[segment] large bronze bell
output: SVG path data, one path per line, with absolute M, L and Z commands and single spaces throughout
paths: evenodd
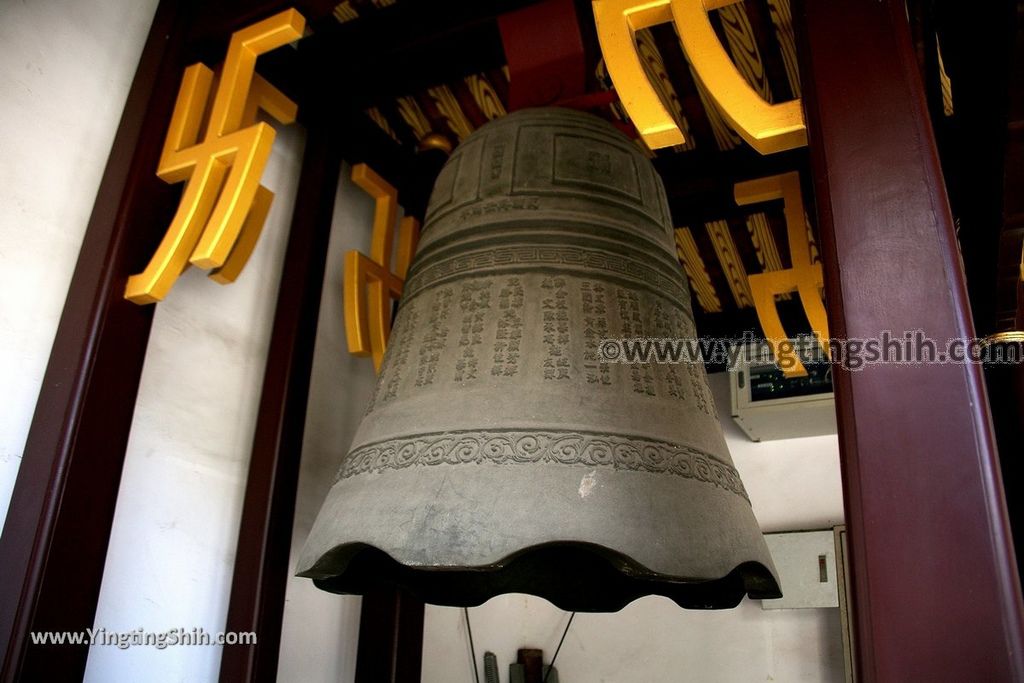
M 564 108 L 521 111 L 483 126 L 456 149 L 436 181 L 415 261 L 410 270 L 374 396 L 310 534 L 299 563 L 300 573 L 332 593 L 361 593 L 384 584 L 401 586 L 430 603 L 470 607 L 501 593 L 520 592 L 540 596 L 567 610 L 614 611 L 642 595 L 661 594 L 688 608 L 733 608 L 743 597 L 766 598 L 780 596 L 772 562 L 725 442 L 701 364 L 602 364 L 597 346 L 604 337 L 695 337 L 688 286 L 675 255 L 673 232 L 662 183 L 642 151 L 605 121 Z

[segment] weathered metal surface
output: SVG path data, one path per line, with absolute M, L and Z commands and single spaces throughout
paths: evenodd
M 537 594 L 568 610 L 613 611 L 644 594 L 661 594 L 692 608 L 733 607 L 747 594 L 759 598 L 779 596 L 769 555 L 725 443 L 701 364 L 602 364 L 597 346 L 600 339 L 632 336 L 695 337 L 687 283 L 675 258 L 673 232 L 660 179 L 640 150 L 610 125 L 587 114 L 560 109 L 525 110 L 484 126 L 459 146 L 438 178 L 374 396 L 304 549 L 298 570 L 325 590 L 357 594 L 384 582 L 402 585 L 432 604 L 476 605 L 501 592 Z

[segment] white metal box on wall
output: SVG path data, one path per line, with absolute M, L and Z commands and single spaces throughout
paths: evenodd
M 742 353 L 736 369 L 730 372 L 731 415 L 736 423 L 752 441 L 761 441 L 836 434 L 835 404 L 831 384 L 831 368 L 810 368 L 807 377 L 786 378 L 774 362 L 748 361 L 744 359 L 757 356 Z

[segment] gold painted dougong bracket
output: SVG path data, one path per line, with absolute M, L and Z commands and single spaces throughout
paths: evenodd
M 259 183 L 271 151 L 276 132 L 269 124 L 255 121 L 259 109 L 284 125 L 294 122 L 298 106 L 254 72 L 258 56 L 303 37 L 305 18 L 292 8 L 234 33 L 219 76 L 200 62 L 185 70 L 156 174 L 167 183 L 186 182 L 179 207 L 161 243 L 143 272 L 129 277 L 124 298 L 141 305 L 162 300 L 189 263 L 211 271 L 210 278 L 223 284 L 235 281 L 255 247 L 274 195 Z M 216 88 L 202 141 L 197 140 L 215 81 Z
M 776 104 L 767 103 L 746 81 L 732 62 L 710 23 L 708 12 L 732 4 L 739 0 L 594 0 L 593 8 L 600 45 L 609 74 L 622 103 L 645 143 L 652 149 L 682 144 L 686 139 L 645 75 L 636 47 L 635 31 L 658 24 L 674 22 L 683 50 L 695 73 L 728 122 L 749 145 L 763 155 L 807 145 L 806 131 L 800 99 Z
M 799 175 L 797 171 L 738 183 L 734 186 L 736 204 L 743 205 L 783 199 L 788 242 L 791 259 L 791 268 L 749 275 L 749 283 L 759 321 L 780 366 L 787 377 L 806 376 L 807 372 L 795 349 L 782 347 L 783 342 L 789 338 L 781 323 L 774 295 L 797 292 L 812 330 L 827 355 L 829 335 L 826 312 L 820 294 L 824 284 L 822 265 L 811 261 Z
M 397 249 L 393 243 L 394 228 L 397 211 L 397 190 L 379 176 L 365 164 L 358 164 L 352 170 L 352 181 L 375 199 L 375 206 L 370 257 L 352 249 L 345 255 L 344 274 L 344 303 L 346 335 L 350 353 L 359 356 L 372 356 L 375 370 L 379 372 L 391 329 L 392 302 L 400 298 L 419 235 L 419 221 L 413 217 L 404 217 L 399 223 Z M 395 254 L 394 271 L 390 266 L 393 250 Z

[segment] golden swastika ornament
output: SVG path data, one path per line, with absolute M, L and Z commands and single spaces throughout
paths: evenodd
M 800 99 L 773 104 L 764 100 L 743 77 L 719 40 L 709 19 L 708 12 L 733 4 L 738 0 L 594 0 L 593 9 L 600 46 L 608 72 L 623 105 L 644 141 L 652 150 L 685 143 L 684 135 L 648 79 L 637 52 L 636 31 L 663 23 L 674 23 L 684 52 L 694 72 L 731 126 L 749 145 L 763 155 L 806 145 L 806 132 Z
M 775 295 L 797 292 L 814 335 L 818 338 L 823 350 L 827 355 L 829 334 L 826 313 L 821 296 L 823 281 L 822 265 L 811 261 L 810 248 L 798 172 L 790 172 L 735 184 L 734 194 L 737 204 L 743 205 L 783 199 L 784 211 L 791 264 L 790 268 L 749 275 L 749 284 L 760 324 L 780 366 L 787 377 L 805 376 L 807 372 L 794 348 L 783 348 L 783 342 L 789 339 L 780 319 L 775 300 Z
M 357 250 L 348 251 L 345 258 L 344 287 L 345 326 L 349 351 L 354 355 L 372 357 L 375 368 L 379 373 L 391 328 L 392 303 L 401 296 L 404 282 L 419 237 L 419 221 L 412 217 L 404 217 L 399 223 L 397 249 L 394 243 L 394 228 L 397 212 L 397 190 L 379 176 L 365 164 L 358 164 L 353 168 L 352 181 L 375 199 L 375 207 L 370 255 L 366 256 Z M 391 264 L 393 250 L 395 263 L 393 271 Z
M 257 56 L 303 37 L 305 18 L 292 8 L 234 33 L 219 76 L 200 62 L 186 68 L 157 170 L 158 177 L 169 183 L 186 182 L 180 204 L 168 230 L 144 271 L 129 277 L 124 297 L 140 305 L 162 301 L 185 268 L 192 264 L 211 271 L 210 278 L 223 284 L 236 280 L 256 244 L 274 194 L 259 183 L 271 151 L 276 131 L 266 122 L 256 122 L 257 109 L 283 124 L 294 122 L 298 106 L 254 72 Z M 206 127 L 201 142 L 198 135 L 208 108 Z M 216 81 L 216 89 L 211 105 L 207 105 Z

